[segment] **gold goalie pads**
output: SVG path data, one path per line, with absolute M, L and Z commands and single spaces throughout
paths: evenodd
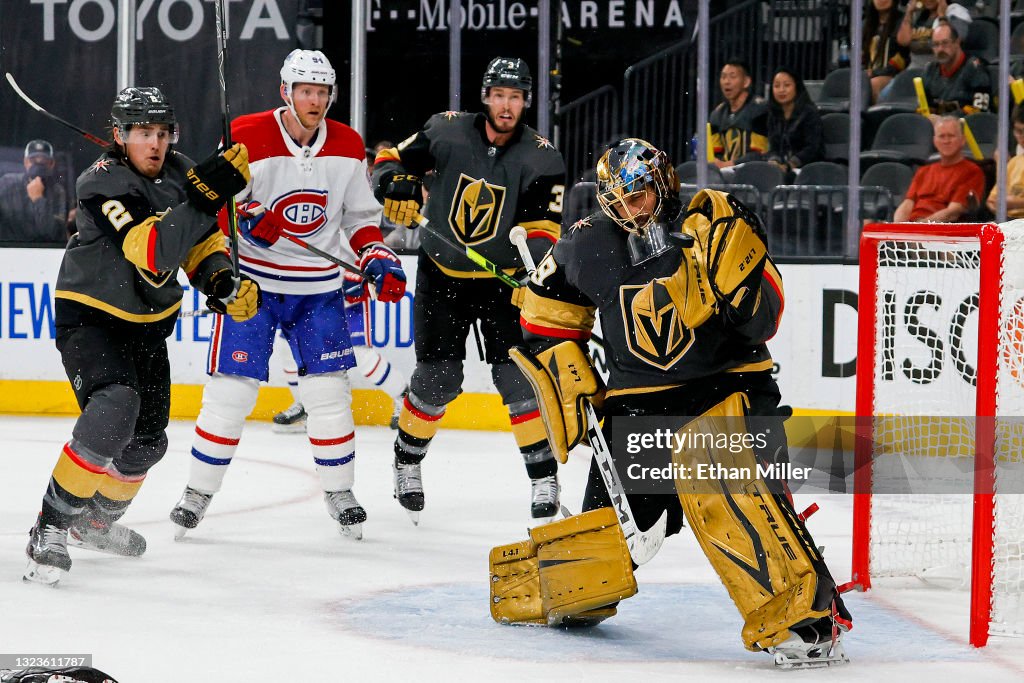
M 535 355 L 523 347 L 515 347 L 509 350 L 510 357 L 522 371 L 533 390 L 537 400 L 548 440 L 553 452 L 561 464 L 567 461 L 569 451 L 580 442 L 587 429 L 584 401 L 589 399 L 597 405 L 603 395 L 603 385 L 585 351 L 574 341 L 563 341 Z
M 493 548 L 490 553 L 490 609 L 495 622 L 557 625 L 592 625 L 616 614 L 616 603 L 635 594 L 637 589 L 627 545 L 612 508 L 602 508 L 531 529 L 529 540 Z
M 715 486 L 715 479 L 677 478 L 675 484 L 686 517 L 698 541 L 745 620 L 741 638 L 748 650 L 757 651 L 776 645 L 789 637 L 789 627 L 806 619 L 827 616 L 829 611 L 815 611 L 812 606 L 816 595 L 817 575 L 811 562 L 821 558 L 795 519 L 791 507 L 780 504 L 758 472 L 754 453 L 745 444 L 740 448 L 684 447 L 673 452 L 673 462 L 695 473 L 700 464 L 732 469 L 715 469 L 735 476 Z M 735 393 L 682 428 L 683 437 L 677 442 L 686 445 L 700 442 L 695 436 L 735 433 L 748 405 L 745 394 Z

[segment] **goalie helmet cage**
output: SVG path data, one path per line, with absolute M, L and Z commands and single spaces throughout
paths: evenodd
M 861 237 L 858 329 L 857 424 L 852 570 L 854 586 L 867 591 L 876 577 L 917 576 L 923 579 L 951 579 L 970 586 L 970 643 L 982 648 L 991 634 L 1024 636 L 1024 496 L 1005 473 L 1024 467 L 1024 435 L 1019 425 L 1024 411 L 1024 220 L 1000 224 L 871 224 Z M 902 473 L 910 461 L 933 458 L 973 458 L 973 482 L 956 494 L 886 492 L 887 465 Z

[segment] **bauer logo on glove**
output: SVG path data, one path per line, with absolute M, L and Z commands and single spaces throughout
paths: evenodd
M 407 279 L 398 256 L 389 248 L 383 244 L 377 243 L 368 246 L 361 252 L 358 265 L 363 274 L 369 278 L 376 292 L 377 299 L 383 302 L 396 302 L 402 299 L 405 292 Z

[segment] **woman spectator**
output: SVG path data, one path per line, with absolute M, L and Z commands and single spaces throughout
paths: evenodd
M 803 81 L 795 71 L 786 67 L 779 67 L 772 77 L 772 93 L 768 110 L 768 127 L 769 149 L 767 159 L 781 168 L 787 175 L 787 180 L 791 179 L 795 170 L 808 163 L 821 160 L 824 155 L 823 129 L 820 114 L 807 92 Z
M 862 65 L 865 69 L 871 84 L 872 103 L 876 103 L 883 88 L 891 81 L 894 76 L 906 68 L 910 60 L 910 47 L 900 45 L 897 40 L 897 34 L 904 14 L 895 8 L 896 0 L 873 0 L 867 5 L 863 29 L 863 38 Z
M 1006 185 L 1007 197 L 1006 202 L 1008 219 L 1024 218 L 1024 154 L 1022 154 L 1022 143 L 1024 143 L 1024 106 L 1016 105 L 1012 113 L 1012 132 L 1017 145 L 1017 154 L 1009 159 L 1007 167 L 1007 181 Z M 986 204 L 991 212 L 996 213 L 998 206 L 998 186 L 994 186 L 989 193 Z

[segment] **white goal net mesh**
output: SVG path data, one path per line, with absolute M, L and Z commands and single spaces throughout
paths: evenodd
M 915 576 L 940 585 L 966 588 L 971 585 L 972 541 L 993 545 L 991 633 L 1024 635 L 1024 491 L 1020 480 L 1024 464 L 1024 241 L 1024 220 L 1002 225 L 1004 244 L 998 287 L 980 287 L 982 251 L 979 237 L 897 238 L 879 241 L 875 315 L 870 566 L 872 577 Z M 996 465 L 994 527 L 989 539 L 973 539 L 974 473 L 979 345 L 998 345 L 995 442 Z M 988 292 L 999 293 L 999 334 L 979 340 L 979 298 Z

